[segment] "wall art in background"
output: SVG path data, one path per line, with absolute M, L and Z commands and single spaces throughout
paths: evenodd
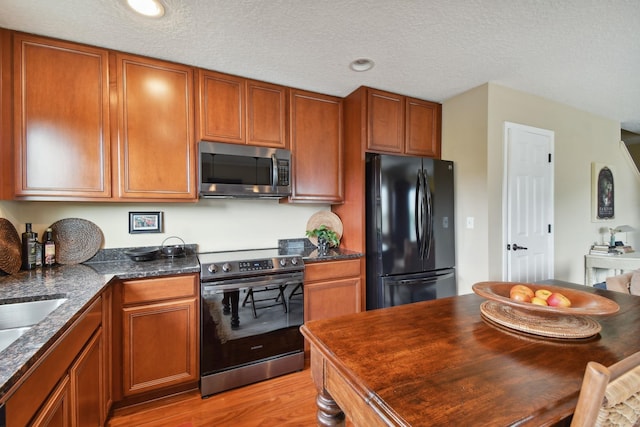
M 129 212 L 129 234 L 142 233 L 161 233 L 163 226 L 163 212 Z
M 615 191 L 614 172 L 611 166 L 593 162 L 592 165 L 592 219 L 595 221 L 601 221 L 610 220 L 615 218 Z

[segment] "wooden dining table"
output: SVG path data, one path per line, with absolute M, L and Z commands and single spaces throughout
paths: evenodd
M 586 365 L 591 359 L 608 366 L 640 350 L 640 297 L 552 280 L 544 283 L 595 293 L 613 300 L 621 307 L 614 315 L 593 317 L 602 327 L 593 337 L 574 339 L 540 337 L 496 325 L 481 316 L 480 305 L 485 299 L 475 294 L 470 294 L 370 311 L 329 319 L 306 322 L 300 329 L 310 345 L 311 374 L 317 390 L 318 426 L 344 426 L 345 416 L 356 426 L 534 426 L 569 425 L 576 404 Z

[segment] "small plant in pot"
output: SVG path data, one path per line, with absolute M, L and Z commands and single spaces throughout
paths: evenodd
M 318 241 L 317 247 L 320 255 L 326 255 L 329 247 L 338 247 L 340 242 L 337 234 L 332 230 L 323 224 L 316 228 L 312 230 L 306 230 L 306 237 L 316 237 Z

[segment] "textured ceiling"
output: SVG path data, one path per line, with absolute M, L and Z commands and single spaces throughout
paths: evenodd
M 621 122 L 623 128 L 640 133 L 640 0 L 622 0 L 163 0 L 167 13 L 163 19 L 147 19 L 135 15 L 126 8 L 124 0 L 0 0 L 0 27 L 13 29 L 145 55 L 333 95 L 345 96 L 361 84 L 439 102 L 484 83 L 491 82 L 544 97 Z M 363 73 L 352 72 L 348 66 L 351 61 L 362 57 L 371 58 L 375 63 L 373 70 Z

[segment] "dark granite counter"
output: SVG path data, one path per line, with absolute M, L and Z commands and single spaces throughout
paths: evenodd
M 142 278 L 177 274 L 198 273 L 200 269 L 194 246 L 187 246 L 186 257 L 167 258 L 159 257 L 153 261 L 139 262 L 132 261 L 122 253 L 123 249 L 115 250 L 104 250 L 84 264 L 72 265 L 57 265 L 51 268 L 39 268 L 29 271 L 21 271 L 14 275 L 0 277 L 0 304 L 67 297 L 67 301 L 47 316 L 44 320 L 30 328 L 26 333 L 0 352 L 0 402 L 8 391 L 32 365 L 36 363 L 46 351 L 64 332 L 110 283 L 113 278 L 123 279 Z
M 330 248 L 327 254 L 320 255 L 316 246 L 312 244 L 307 238 L 303 239 L 295 239 L 279 240 L 278 244 L 279 252 L 284 255 L 300 255 L 305 263 L 310 263 L 360 258 L 364 255 L 362 253 L 338 247 L 339 248 Z
M 170 258 L 159 256 L 154 260 L 142 262 L 134 262 L 123 253 L 127 248 L 101 250 L 97 255 L 83 264 L 73 265 L 57 265 L 51 268 L 39 268 L 29 271 L 21 271 L 14 275 L 0 277 L 0 304 L 46 299 L 65 298 L 68 300 L 6 348 L 0 352 L 0 402 L 7 392 L 31 366 L 35 364 L 49 348 L 110 283 L 114 278 L 121 279 L 145 278 L 177 274 L 200 273 L 200 267 L 196 253 L 196 245 L 185 245 L 186 256 Z M 306 239 L 279 241 L 279 253 L 301 255 L 305 263 L 311 263 L 363 257 L 362 253 L 340 248 L 333 248 L 325 255 L 319 255 L 316 247 Z
M 305 263 L 314 263 L 319 262 L 340 260 L 349 259 L 360 258 L 364 255 L 362 253 L 340 248 L 330 248 L 326 255 L 320 255 L 315 247 L 312 251 L 306 251 L 301 254 Z

